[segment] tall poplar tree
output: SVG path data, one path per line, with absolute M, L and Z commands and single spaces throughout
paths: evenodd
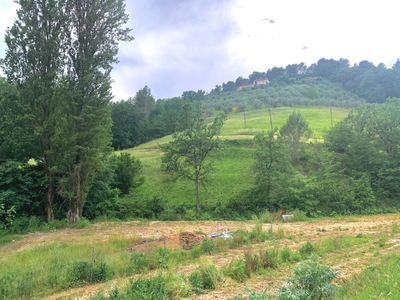
M 7 30 L 5 40 L 8 48 L 2 64 L 3 70 L 9 81 L 19 89 L 22 113 L 28 116 L 35 140 L 39 149 L 39 159 L 43 159 L 48 189 L 44 200 L 46 208 L 48 221 L 54 221 L 53 205 L 55 178 L 57 170 L 57 162 L 55 156 L 55 144 L 53 138 L 56 134 L 61 111 L 58 92 L 58 88 L 65 61 L 63 45 L 63 25 L 66 21 L 64 12 L 65 8 L 65 0 L 18 0 L 14 1 L 21 6 L 17 11 L 17 18 L 12 27 Z
M 111 143 L 111 109 L 110 102 L 112 98 L 111 89 L 111 78 L 110 74 L 114 64 L 118 62 L 117 55 L 119 41 L 129 41 L 133 38 L 129 35 L 130 29 L 124 27 L 128 20 L 128 16 L 125 12 L 125 4 L 123 0 L 67 0 L 66 13 L 69 17 L 69 22 L 65 24 L 66 44 L 69 61 L 67 66 L 68 74 L 68 118 L 67 123 L 68 143 L 70 147 L 67 157 L 66 166 L 68 170 L 61 183 L 61 194 L 68 203 L 68 210 L 67 215 L 68 221 L 74 223 L 82 216 L 82 212 L 88 192 L 96 174 L 101 167 L 103 155 L 109 150 Z
M 67 217 L 70 222 L 76 222 L 81 215 L 88 191 L 95 175 L 101 166 L 101 159 L 110 144 L 111 139 L 110 132 L 111 128 L 110 101 L 112 99 L 110 74 L 113 64 L 117 63 L 118 41 L 130 41 L 129 29 L 124 27 L 128 20 L 128 16 L 125 12 L 124 0 L 15 0 L 20 6 L 17 12 L 17 18 L 12 28 L 7 30 L 5 40 L 8 47 L 2 66 L 8 80 L 18 87 L 25 112 L 29 117 L 40 152 L 39 159 L 43 159 L 48 187 L 45 199 L 48 221 L 54 220 L 53 205 L 56 191 L 68 205 Z

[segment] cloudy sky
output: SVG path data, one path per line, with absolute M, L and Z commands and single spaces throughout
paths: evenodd
M 352 64 L 367 60 L 377 64 L 383 62 L 390 68 L 400 55 L 400 39 L 397 32 L 400 27 L 399 9 L 397 0 L 368 0 L 364 1 L 332 0 L 126 0 L 127 10 L 130 16 L 128 27 L 132 28 L 133 42 L 120 44 L 119 62 L 112 74 L 114 80 L 113 89 L 115 100 L 126 99 L 147 85 L 156 99 L 180 96 L 183 91 L 203 89 L 209 92 L 215 85 L 235 79 L 239 76 L 246 77 L 254 71 L 266 71 L 274 66 L 283 67 L 289 64 L 304 62 L 309 65 L 321 58 L 349 59 Z M 12 25 L 17 7 L 12 0 L 0 0 L 0 33 L 4 34 L 7 27 Z M 0 44 L 0 57 L 4 56 L 5 46 L 2 38 Z

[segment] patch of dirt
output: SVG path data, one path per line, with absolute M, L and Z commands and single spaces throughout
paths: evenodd
M 245 251 L 258 253 L 267 249 L 289 247 L 292 251 L 296 251 L 306 242 L 316 243 L 324 239 L 342 236 L 354 236 L 366 234 L 377 235 L 377 241 L 380 234 L 390 234 L 390 238 L 382 248 L 379 244 L 365 244 L 354 247 L 346 253 L 338 251 L 324 258 L 323 263 L 337 269 L 341 274 L 337 284 L 350 280 L 355 274 L 360 273 L 366 268 L 379 263 L 382 256 L 391 253 L 400 253 L 400 234 L 393 231 L 394 226 L 400 226 L 400 214 L 390 214 L 374 216 L 351 216 L 339 218 L 311 220 L 306 222 L 282 223 L 264 224 L 262 229 L 267 231 L 271 229 L 275 232 L 281 232 L 283 237 L 275 241 L 267 241 L 261 244 L 245 246 L 207 257 L 215 266 L 222 267 L 227 265 L 234 259 L 243 258 Z M 8 251 L 23 251 L 24 249 L 36 247 L 45 243 L 79 241 L 85 240 L 88 244 L 92 241 L 101 241 L 108 242 L 111 236 L 119 235 L 137 240 L 141 239 L 147 242 L 139 244 L 133 244 L 129 247 L 129 251 L 144 251 L 150 247 L 166 247 L 171 250 L 179 248 L 188 249 L 200 243 L 206 237 L 213 233 L 221 232 L 224 228 L 234 233 L 237 229 L 252 230 L 256 224 L 252 221 L 245 222 L 227 221 L 193 221 L 169 222 L 155 221 L 149 222 L 135 221 L 118 223 L 98 223 L 83 229 L 65 229 L 44 233 L 33 233 L 26 235 L 21 239 L 0 248 L 0 253 Z M 243 285 L 228 278 L 217 290 L 198 295 L 192 295 L 191 299 L 232 299 L 237 295 L 247 295 L 244 290 L 245 286 L 261 292 L 268 286 L 270 291 L 283 284 L 286 278 L 291 276 L 294 266 L 290 264 L 283 264 L 279 269 L 269 272 L 265 275 L 254 276 Z M 118 278 L 108 282 L 69 290 L 55 294 L 42 299 L 55 299 L 59 297 L 71 297 L 75 299 L 87 299 L 98 291 L 109 291 L 114 285 L 121 286 L 127 284 L 128 280 L 137 276 Z M 189 274 L 198 267 L 195 263 L 176 267 L 174 274 Z M 152 272 L 145 276 L 153 276 Z
M 162 247 L 167 248 L 171 250 L 181 248 L 187 250 L 189 250 L 195 246 L 200 244 L 207 236 L 204 234 L 196 234 L 189 232 L 185 232 L 177 234 L 173 234 L 169 236 L 165 236 L 156 240 L 145 240 L 141 242 L 128 247 L 128 251 L 133 251 L 146 252 L 148 249 Z

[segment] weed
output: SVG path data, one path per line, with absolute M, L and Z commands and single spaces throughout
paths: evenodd
M 270 298 L 267 294 L 267 288 L 261 293 L 259 293 L 246 287 L 246 292 L 251 296 L 247 297 L 236 296 L 234 299 L 235 300 L 270 300 Z
M 212 239 L 207 239 L 207 238 L 203 240 L 201 244 L 201 248 L 203 253 L 211 254 L 216 251 L 216 247 Z
M 260 253 L 260 263 L 264 269 L 269 269 L 267 268 L 273 269 L 278 267 L 279 255 L 279 254 L 278 250 L 274 249 L 272 250 L 271 250 L 263 252 Z
M 204 288 L 204 285 L 202 276 L 199 270 L 196 270 L 190 274 L 188 278 L 190 283 L 191 284 L 193 289 L 196 293 L 200 293 Z
M 237 260 L 232 260 L 228 267 L 224 270 L 225 275 L 226 275 L 239 282 L 245 282 L 249 277 L 246 273 L 246 269 L 245 262 L 241 259 Z
M 283 262 L 290 262 L 292 259 L 292 254 L 293 256 L 291 249 L 286 246 L 281 250 L 281 251 L 280 255 Z
M 250 278 L 252 273 L 258 271 L 260 268 L 260 260 L 258 255 L 256 254 L 253 255 L 253 254 L 247 251 L 244 256 L 245 270 L 246 275 Z
M 130 258 L 131 268 L 131 272 L 134 274 L 142 273 L 149 269 L 149 263 L 147 258 L 145 254 L 143 253 L 133 252 Z
M 294 271 L 294 276 L 287 279 L 287 285 L 283 286 L 278 289 L 278 300 L 301 299 L 329 299 L 336 293 L 336 288 L 331 284 L 332 280 L 338 277 L 339 273 L 327 266 L 322 266 L 318 264 L 314 257 L 313 259 L 297 266 Z
M 204 260 L 202 262 L 201 260 L 198 270 L 200 273 L 202 278 L 203 284 L 204 289 L 207 289 L 212 290 L 218 287 L 222 282 L 224 278 L 222 272 L 214 265 L 208 261 Z
M 309 242 L 308 242 L 302 246 L 301 247 L 299 250 L 301 257 L 304 259 L 308 258 L 311 254 L 315 252 L 313 245 Z

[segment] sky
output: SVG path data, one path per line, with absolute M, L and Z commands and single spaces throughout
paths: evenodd
M 126 8 L 130 18 L 127 26 L 132 29 L 131 33 L 135 39 L 128 43 L 121 43 L 118 57 L 120 62 L 115 66 L 112 75 L 114 82 L 112 86 L 115 101 L 134 97 L 137 91 L 147 85 L 156 99 L 160 99 L 181 96 L 183 91 L 201 89 L 208 92 L 217 85 L 231 80 L 235 81 L 238 76 L 246 77 L 254 71 L 265 72 L 274 66 L 281 67 L 296 63 L 304 62 L 308 66 L 322 58 L 331 59 L 347 58 L 352 65 L 366 59 L 375 64 L 383 63 L 390 68 L 400 56 L 400 40 L 397 32 L 400 27 L 398 4 L 396 0 L 241 0 L 126 0 Z M 7 27 L 11 27 L 16 17 L 15 10 L 19 7 L 10 0 L 0 0 L 0 34 L 4 36 Z M 4 38 L 0 38 L 0 57 L 4 56 L 6 48 Z

